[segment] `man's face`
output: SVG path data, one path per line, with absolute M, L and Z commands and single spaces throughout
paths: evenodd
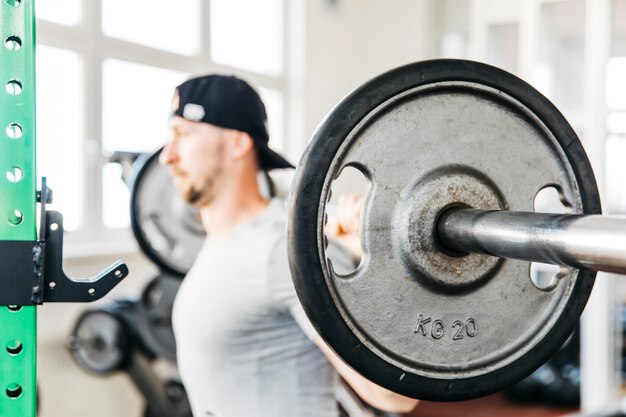
M 161 163 L 169 166 L 175 184 L 186 201 L 195 206 L 203 206 L 210 205 L 217 195 L 223 184 L 225 177 L 225 142 L 228 138 L 230 131 L 207 123 L 186 121 L 183 117 L 175 116 L 170 121 L 170 130 L 171 138 L 161 153 L 160 158 Z

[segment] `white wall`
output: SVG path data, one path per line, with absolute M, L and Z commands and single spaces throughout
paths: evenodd
M 289 152 L 292 157 L 299 156 L 318 124 L 340 99 L 366 81 L 392 68 L 412 62 L 435 57 L 437 41 L 434 35 L 434 0 L 325 0 L 304 2 L 304 26 L 292 28 L 301 34 L 291 37 L 301 42 L 303 66 L 299 67 L 301 72 L 290 75 L 302 80 L 304 88 L 302 92 L 304 120 L 291 132 Z

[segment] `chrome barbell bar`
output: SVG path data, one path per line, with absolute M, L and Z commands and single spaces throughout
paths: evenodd
M 450 252 L 460 254 L 471 252 L 487 254 L 499 257 L 553 264 L 569 267 L 622 274 L 626 274 L 626 218 L 597 215 L 563 214 L 551 214 L 531 212 L 501 211 L 484 210 L 464 208 L 454 208 L 442 213 L 437 225 L 437 235 L 441 246 Z

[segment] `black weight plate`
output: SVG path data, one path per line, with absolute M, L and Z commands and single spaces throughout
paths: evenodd
M 181 282 L 178 277 L 165 274 L 160 274 L 149 282 L 144 289 L 141 296 L 138 310 L 139 314 L 139 323 L 138 329 L 144 343 L 154 354 L 175 361 L 176 359 L 176 348 L 171 319 L 174 300 Z
M 197 215 L 197 211 L 182 200 L 180 195 L 169 175 L 168 168 L 159 164 L 160 149 L 143 161 L 135 162 L 140 166 L 132 183 L 130 207 L 131 226 L 135 237 L 140 247 L 146 256 L 154 262 L 164 271 L 182 278 L 190 268 L 205 238 L 205 234 Z
M 511 282 L 510 292 L 519 287 L 520 302 L 510 298 L 501 300 L 491 288 L 506 289 L 505 272 L 529 270 L 529 262 L 502 260 L 488 280 L 450 294 L 432 291 L 410 272 L 399 278 L 391 271 L 368 279 L 366 288 L 353 288 L 369 266 L 363 264 L 348 278 L 337 277 L 326 259 L 324 239 L 325 209 L 331 183 L 345 164 L 359 168 L 374 182 L 364 210 L 363 245 L 366 252 L 380 249 L 370 264 L 387 262 L 389 256 L 377 242 L 368 240 L 369 236 L 382 236 L 402 228 L 393 222 L 399 211 L 393 205 L 420 188 L 421 163 L 437 164 L 425 157 L 441 158 L 443 168 L 455 167 L 457 155 L 464 155 L 462 134 L 479 135 L 484 129 L 488 147 L 471 137 L 474 151 L 499 167 L 477 163 L 453 172 L 461 177 L 471 170 L 471 178 L 489 178 L 498 169 L 501 175 L 494 180 L 495 199 L 502 190 L 502 206 L 512 210 L 532 210 L 533 195 L 515 196 L 516 183 L 522 193 L 528 180 L 518 168 L 522 161 L 527 164 L 527 169 L 541 171 L 521 148 L 519 159 L 498 161 L 497 154 L 517 145 L 522 136 L 537 135 L 555 156 L 545 156 L 567 172 L 568 183 L 562 184 L 576 212 L 591 214 L 601 213 L 598 193 L 591 167 L 577 136 L 560 112 L 542 95 L 519 78 L 489 65 L 463 60 L 433 60 L 411 64 L 388 72 L 368 82 L 343 99 L 324 120 L 315 133 L 297 168 L 290 199 L 289 236 L 289 258 L 295 286 L 306 312 L 323 338 L 350 366 L 369 379 L 393 391 L 419 399 L 442 401 L 464 400 L 493 393 L 523 378 L 539 366 L 565 341 L 577 323 L 592 289 L 596 273 L 584 270 L 574 271 L 555 294 L 563 296 L 539 323 L 532 322 L 534 312 L 531 294 L 523 294 L 532 283 Z M 434 331 L 429 339 L 418 333 L 421 315 L 414 327 L 402 323 L 404 313 L 414 308 L 415 318 L 429 298 L 435 299 L 444 312 L 449 299 L 449 315 L 479 307 L 487 311 L 494 305 L 491 317 L 483 316 L 491 325 L 486 328 L 479 324 L 477 333 L 473 316 L 465 316 L 473 327 L 458 349 Z M 412 119 L 431 112 L 420 103 L 440 106 L 445 112 L 415 124 L 435 135 L 425 142 L 414 145 L 418 151 L 407 152 L 406 142 L 425 139 L 421 131 L 409 131 Z M 387 281 L 409 291 L 402 292 L 394 299 L 377 300 L 376 285 Z M 504 120 L 511 120 L 529 130 L 522 135 L 494 125 L 490 119 L 495 113 Z M 518 332 L 525 338 L 500 348 L 497 333 Z M 385 181 L 397 181 L 409 176 L 405 189 L 393 189 L 397 194 L 385 195 Z M 552 295 L 533 288 L 538 304 L 548 304 Z M 386 335 L 375 334 L 372 323 L 380 325 L 380 331 L 399 336 L 387 343 Z M 376 124 L 385 122 L 382 126 L 401 126 L 388 134 L 376 130 Z M 507 316 L 505 309 L 508 305 L 512 310 L 529 307 L 516 316 Z M 381 149 L 370 148 L 365 139 L 375 136 Z M 368 163 L 346 157 L 351 151 L 364 157 Z M 479 102 L 480 109 L 462 107 L 463 102 Z M 492 343 L 483 350 L 478 342 L 483 336 Z M 452 141 L 447 128 L 452 127 L 459 141 Z M 447 146 L 432 155 L 429 146 Z M 377 207 L 385 204 L 391 207 L 387 215 Z M 392 172 L 382 172 L 377 165 L 391 166 Z M 407 163 L 413 155 L 420 158 L 420 164 Z M 371 305 L 391 308 L 378 313 Z M 420 302 L 410 298 L 410 294 L 420 294 Z M 475 115 L 472 120 L 464 120 L 464 113 Z M 506 175 L 507 164 L 511 165 L 510 176 Z M 466 370 L 462 359 L 468 357 Z
M 76 323 L 69 341 L 69 349 L 75 361 L 84 369 L 91 372 L 101 374 L 107 374 L 123 368 L 129 357 L 130 348 L 128 331 L 114 303 L 108 310 L 91 310 L 83 313 Z

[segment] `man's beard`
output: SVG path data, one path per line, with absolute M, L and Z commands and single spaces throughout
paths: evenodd
M 192 186 L 188 191 L 184 193 L 183 197 L 187 202 L 193 206 L 196 206 L 201 205 L 202 200 L 206 191 L 201 189 L 197 189 Z
M 216 189 L 216 180 L 221 174 L 222 170 L 219 168 L 214 171 L 212 175 L 208 177 L 200 184 L 192 184 L 186 189 L 182 191 L 182 196 L 185 201 L 194 207 L 198 207 L 210 205 L 214 201 L 217 196 Z

